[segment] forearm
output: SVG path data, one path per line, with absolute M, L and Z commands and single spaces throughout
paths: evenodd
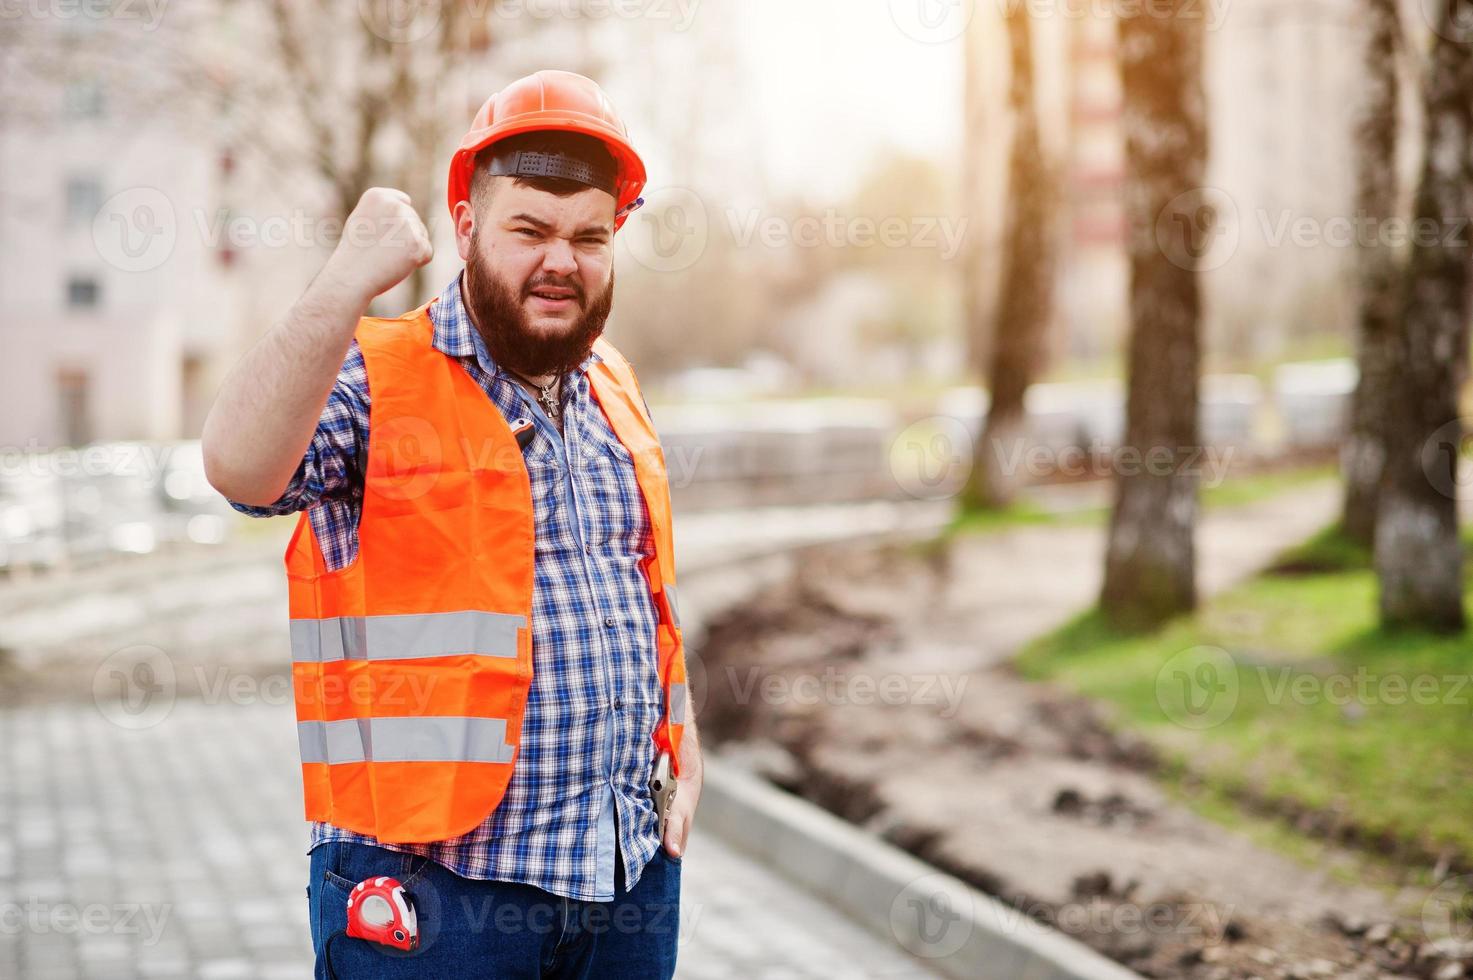
M 703 778 L 703 767 L 698 732 L 692 707 L 687 703 L 687 718 L 684 724 L 679 750 L 680 780 L 695 780 L 698 786 Z
M 202 443 L 207 479 L 225 497 L 247 504 L 265 505 L 277 499 L 289 482 L 313 435 L 359 321 L 371 300 L 341 282 L 328 267 L 316 278 L 284 318 L 241 359 L 227 377 L 205 422 Z

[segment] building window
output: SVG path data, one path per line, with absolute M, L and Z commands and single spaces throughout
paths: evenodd
M 74 446 L 84 445 L 93 439 L 89 401 L 90 387 L 87 374 L 81 370 L 61 369 L 57 375 L 57 388 L 60 428 L 60 436 L 67 445 Z
M 69 178 L 66 187 L 67 222 L 69 226 L 90 225 L 103 206 L 101 181 L 91 176 Z
M 72 309 L 90 309 L 98 306 L 100 295 L 100 286 L 96 278 L 91 276 L 71 276 L 67 282 L 67 306 Z

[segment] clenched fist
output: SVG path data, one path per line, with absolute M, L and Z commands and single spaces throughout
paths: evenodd
M 366 190 L 346 221 L 342 237 L 324 270 L 339 287 L 365 304 L 406 279 L 415 269 L 428 263 L 433 256 L 433 249 L 425 226 L 415 211 L 408 195 L 397 189 L 374 187 Z

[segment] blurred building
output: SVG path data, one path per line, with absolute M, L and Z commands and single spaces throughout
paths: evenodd
M 1345 240 L 1354 220 L 1352 125 L 1362 55 L 1357 10 L 1348 0 L 1241 0 L 1237 3 L 1193 5 L 1204 20 L 1210 151 L 1208 185 L 1198 196 L 1216 218 L 1215 246 L 1203 262 L 1207 337 L 1211 349 L 1249 358 L 1281 356 L 1306 339 L 1348 334 L 1353 314 L 1353 241 Z M 1045 135 L 1065 174 L 1059 236 L 1062 257 L 1053 345 L 1055 357 L 1093 358 L 1118 349 L 1128 326 L 1128 264 L 1125 251 L 1124 166 L 1116 23 L 1102 4 L 1057 4 L 1035 19 L 1035 66 Z M 1005 195 L 1006 142 L 992 137 L 1006 131 L 1007 50 L 1000 17 L 981 15 L 992 5 L 979 5 L 972 56 L 988 61 L 974 76 L 987 149 L 970 179 L 979 189 L 976 206 L 999 227 Z M 1415 145 L 1415 111 L 1408 111 L 1404 150 Z M 1415 154 L 1407 154 L 1405 175 L 1409 184 L 1414 174 Z
M 1125 221 L 1123 209 L 1124 150 L 1120 130 L 1121 87 L 1117 61 L 1115 23 L 1108 18 L 1081 18 L 1070 24 L 1062 43 L 1069 72 L 1063 111 L 1067 114 L 1065 153 L 1065 234 L 1061 267 L 1067 271 L 1059 285 L 1059 306 L 1069 328 L 1062 338 L 1067 353 L 1087 358 L 1105 356 L 1126 335 L 1128 303 L 1128 263 L 1125 251 Z
M 220 148 L 178 130 L 168 114 L 127 112 L 99 75 L 31 76 L 24 80 L 24 111 L 10 110 L 0 135 L 0 308 L 3 312 L 0 366 L 0 445 L 26 449 L 125 439 L 170 439 L 197 432 L 209 399 L 208 380 L 230 335 L 230 251 L 211 243 L 207 224 L 225 201 L 231 158 Z
M 238 123 L 220 127 L 193 125 L 167 98 L 147 98 L 58 59 L 47 73 L 16 77 L 23 59 L 8 58 L 9 99 L 0 128 L 0 330 L 0 446 L 44 446 L 127 438 L 164 439 L 196 435 L 223 370 L 289 307 L 333 243 L 323 233 L 296 230 L 296 218 L 336 214 L 343 202 L 325 198 L 308 124 L 258 91 L 244 95 Z M 958 374 L 963 337 L 951 292 L 956 286 L 993 298 L 1006 189 L 1008 55 L 996 4 L 978 3 L 970 35 L 965 185 L 975 189 L 964 240 L 975 253 L 948 265 L 925 248 L 883 250 L 744 247 L 713 241 L 697 264 L 675 276 L 627 262 L 619 316 L 639 326 L 618 338 L 646 365 L 665 370 L 705 363 L 736 364 L 752 346 L 780 351 L 813 383 L 897 381 L 899 375 Z M 1352 213 L 1350 118 L 1360 55 L 1351 0 L 1242 0 L 1195 5 L 1207 22 L 1212 189 L 1203 199 L 1218 209 L 1220 245 L 1205 278 L 1211 349 L 1270 357 L 1302 338 L 1347 332 L 1353 295 L 1347 284 L 1355 250 L 1326 240 L 1330 223 Z M 633 94 L 631 114 L 663 186 L 691 186 L 715 170 L 757 171 L 732 145 L 751 122 L 709 127 L 711 91 L 728 93 L 730 118 L 741 117 L 740 74 L 735 61 L 676 99 L 660 80 L 668 64 L 621 58 L 636 37 L 645 50 L 680 55 L 672 64 L 715 60 L 734 14 L 699 18 L 687 36 L 655 22 L 584 36 L 582 24 L 520 24 L 538 43 L 471 34 L 451 54 L 408 45 L 432 60 L 433 98 L 404 118 L 444 118 L 444 132 L 374 140 L 373 180 L 396 182 L 402 172 L 442 248 L 418 283 L 382 300 L 381 312 L 422 303 L 458 266 L 439 196 L 442 161 L 474 107 L 501 82 L 548 61 L 585 68 Z M 1110 4 L 1044 3 L 1033 18 L 1045 145 L 1065 174 L 1054 357 L 1102 358 L 1119 349 L 1128 325 L 1119 80 Z M 169 9 L 174 42 L 206 45 L 195 61 L 215 71 L 269 75 L 269 57 L 251 57 L 261 6 L 239 4 L 196 30 L 214 5 Z M 955 215 L 950 197 L 925 198 L 916 179 L 882 172 L 878 185 L 896 193 L 835 202 L 849 216 Z M 122 24 L 110 49 L 113 65 L 165 65 L 168 47 Z M 760 217 L 789 218 L 755 174 L 750 191 Z M 710 193 L 713 240 L 725 230 L 723 184 Z M 358 105 L 357 79 L 333 78 L 331 96 Z M 236 243 L 228 227 L 239 219 L 253 239 Z M 796 293 L 787 278 L 794 269 L 813 280 Z M 963 58 L 962 45 L 937 46 L 937 57 Z M 260 240 L 285 227 L 284 243 Z M 694 344 L 689 324 L 707 323 Z M 1313 242 L 1294 235 L 1307 221 Z M 263 155 L 281 167 L 265 173 Z

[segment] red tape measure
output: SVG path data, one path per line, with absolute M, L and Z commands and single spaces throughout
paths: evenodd
M 401 883 L 392 877 L 378 876 L 361 881 L 348 895 L 346 935 L 407 951 L 413 951 L 418 947 L 420 939 L 416 911 L 411 898 Z

